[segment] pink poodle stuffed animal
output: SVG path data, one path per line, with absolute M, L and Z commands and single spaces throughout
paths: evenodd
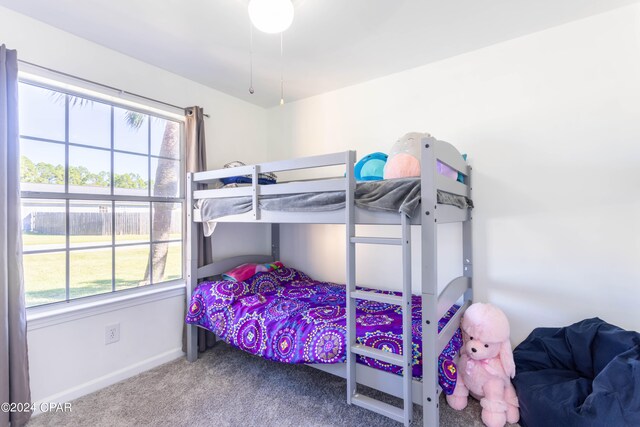
M 507 317 L 500 309 L 490 304 L 476 303 L 470 306 L 464 314 L 461 324 L 464 343 L 460 351 L 461 357 L 459 362 L 457 383 L 452 395 L 447 396 L 447 401 L 452 408 L 460 410 L 467 406 L 469 394 L 479 400 L 482 407 L 482 420 L 487 427 L 503 427 L 507 422 L 516 423 L 519 419 L 519 407 L 516 393 L 510 379 L 515 376 L 515 365 L 509 339 L 510 329 Z

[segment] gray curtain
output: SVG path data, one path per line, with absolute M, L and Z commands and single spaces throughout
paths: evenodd
M 185 109 L 186 123 L 186 168 L 187 172 L 198 172 L 206 170 L 206 145 L 204 119 L 204 113 L 201 107 L 196 106 Z M 202 229 L 202 225 L 199 225 L 197 237 L 198 241 L 198 266 L 202 266 L 212 262 L 212 253 L 209 238 L 205 238 Z M 198 327 L 198 347 L 201 352 L 213 346 L 215 342 L 215 334 Z
M 6 49 L 5 45 L 0 45 L 0 52 L 0 404 L 30 402 L 29 372 L 28 361 L 26 319 L 23 276 L 20 209 L 19 167 L 18 99 L 17 56 L 16 51 Z M 0 410 L 0 427 L 19 427 L 25 425 L 31 416 L 30 412 L 12 413 Z

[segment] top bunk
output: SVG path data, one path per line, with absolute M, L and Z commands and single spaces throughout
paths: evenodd
M 420 140 L 421 162 L 421 175 L 417 177 L 356 182 L 354 171 L 356 160 L 356 151 L 350 151 L 192 173 L 187 176 L 187 201 L 192 211 L 191 219 L 195 222 L 212 223 L 225 222 L 330 224 L 344 224 L 352 221 L 356 224 L 377 225 L 387 225 L 400 224 L 404 215 L 414 224 L 420 224 L 422 216 L 417 213 L 424 209 L 439 223 L 469 221 L 472 207 L 471 194 L 471 168 L 453 145 L 426 135 Z M 296 178 L 308 172 L 317 173 L 318 168 L 339 167 L 345 172 L 343 176 L 328 178 L 297 179 L 290 181 L 266 184 L 260 177 L 269 173 L 296 172 Z M 220 185 L 220 180 L 239 176 L 247 177 L 248 184 L 231 188 L 207 188 L 210 184 Z M 431 200 L 435 202 L 433 210 L 420 208 L 423 200 Z M 443 169 L 457 173 L 458 179 L 442 174 Z

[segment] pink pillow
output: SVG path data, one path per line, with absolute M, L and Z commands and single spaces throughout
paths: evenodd
M 275 270 L 284 266 L 280 261 L 275 261 L 277 262 L 264 264 L 246 263 L 234 268 L 222 274 L 222 278 L 225 280 L 234 281 L 244 281 L 252 277 L 256 274 L 261 272 L 265 272 Z

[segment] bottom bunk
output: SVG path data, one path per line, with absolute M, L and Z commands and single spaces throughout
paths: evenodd
M 271 271 L 257 274 L 245 281 L 224 280 L 202 282 L 193 292 L 185 322 L 211 330 L 219 338 L 236 347 L 264 358 L 284 363 L 307 364 L 338 374 L 346 359 L 346 297 L 344 285 L 313 280 L 302 272 L 291 268 L 284 267 Z M 358 300 L 356 312 L 356 341 L 366 346 L 402 355 L 402 314 L 400 306 L 370 301 Z M 452 393 L 456 383 L 456 369 L 454 360 L 463 342 L 459 328 L 440 354 L 438 364 L 440 385 L 446 394 Z M 422 349 L 421 296 L 412 296 L 412 339 L 413 343 L 412 372 L 414 379 L 422 378 Z M 366 357 L 357 356 L 358 363 L 379 370 L 401 375 L 402 367 Z M 453 305 L 439 322 L 439 330 L 443 328 L 460 307 Z M 388 291 L 375 292 L 395 294 Z

